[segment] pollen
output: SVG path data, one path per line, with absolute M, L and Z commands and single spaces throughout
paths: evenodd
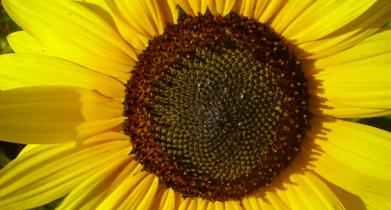
M 132 154 L 136 154 L 136 160 L 143 165 L 143 169 L 158 177 L 161 184 L 178 192 L 184 197 L 198 197 L 212 201 L 223 201 L 241 198 L 271 183 L 280 172 L 290 165 L 301 149 L 301 141 L 310 127 L 307 122 L 312 116 L 308 108 L 309 97 L 306 78 L 301 70 L 301 63 L 278 36 L 269 30 L 266 25 L 253 20 L 231 13 L 223 18 L 207 14 L 195 17 L 185 16 L 178 20 L 178 24 L 168 24 L 163 34 L 149 41 L 149 45 L 138 57 L 138 62 L 131 72 L 131 77 L 125 87 L 124 114 L 127 118 L 124 123 L 124 133 L 128 135 L 133 146 Z

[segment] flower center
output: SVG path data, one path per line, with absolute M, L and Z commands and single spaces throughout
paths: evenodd
M 186 16 L 178 20 L 178 24 L 167 26 L 164 33 L 150 41 L 148 47 L 138 57 L 139 61 L 132 72 L 132 77 L 126 85 L 126 92 L 124 116 L 128 117 L 124 124 L 124 132 L 129 135 L 133 146 L 132 152 L 145 170 L 156 175 L 162 184 L 182 194 L 183 197 L 199 197 L 213 201 L 225 201 L 229 199 L 237 199 L 250 194 L 255 190 L 267 185 L 294 160 L 301 147 L 301 141 L 310 127 L 307 122 L 312 116 L 308 108 L 309 96 L 304 75 L 301 70 L 299 61 L 276 34 L 267 29 L 266 25 L 232 13 L 224 17 L 218 17 L 208 14 L 195 17 Z

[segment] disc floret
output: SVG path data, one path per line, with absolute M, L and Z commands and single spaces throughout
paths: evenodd
M 124 124 L 124 131 L 130 138 L 137 161 L 142 164 L 145 170 L 156 175 L 162 184 L 173 189 L 186 197 L 199 197 L 213 201 L 223 201 L 240 198 L 271 183 L 276 176 L 294 160 L 301 147 L 301 142 L 309 128 L 308 122 L 312 115 L 308 108 L 309 96 L 304 75 L 300 68 L 301 63 L 278 36 L 267 28 L 265 24 L 231 13 L 224 17 L 217 17 L 210 14 L 200 15 L 196 17 L 186 16 L 178 20 L 178 24 L 168 24 L 163 34 L 149 41 L 149 46 L 138 57 L 138 61 L 126 86 L 126 96 L 124 104 L 124 114 L 127 118 Z

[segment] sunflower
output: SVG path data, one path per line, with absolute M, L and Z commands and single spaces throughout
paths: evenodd
M 391 29 L 382 28 L 391 18 L 391 2 L 387 0 L 337 1 L 249 0 L 136 0 L 132 1 L 72 0 L 4 0 L 3 4 L 12 19 L 25 30 L 9 34 L 8 40 L 15 53 L 0 56 L 1 67 L 0 72 L 0 140 L 28 144 L 18 157 L 0 171 L 0 209 L 25 209 L 37 207 L 66 195 L 57 209 L 391 209 L 391 133 L 372 127 L 345 121 L 338 118 L 373 117 L 391 115 L 391 46 Z

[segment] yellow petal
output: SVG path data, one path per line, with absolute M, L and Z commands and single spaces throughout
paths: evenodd
M 208 2 L 204 0 L 188 0 L 190 6 L 193 12 L 197 17 L 198 13 L 205 13 L 207 8 L 208 4 L 207 5 Z
M 197 15 L 199 14 L 196 12 L 202 12 L 200 11 L 193 11 L 193 8 L 191 6 L 189 1 L 193 1 L 191 0 L 175 0 L 175 1 L 181 8 L 182 9 L 189 15 L 193 16 L 193 17 Z M 201 5 L 201 0 L 195 0 L 195 1 L 200 2 Z
M 383 116 L 391 114 L 391 109 L 383 109 L 367 107 L 366 108 L 360 107 L 354 107 L 347 105 L 347 106 L 339 104 L 337 101 L 327 101 L 321 98 L 311 98 L 310 103 L 310 108 L 311 112 L 318 116 L 330 117 L 347 118 L 354 118 L 358 117 L 365 118 L 369 118 Z
M 122 106 L 119 102 L 109 99 L 89 90 L 82 88 L 62 86 L 39 86 L 35 87 L 28 87 L 8 90 L 0 92 L 0 125 L 0 140 L 27 144 L 32 143 L 42 144 L 63 142 L 68 141 L 82 140 L 93 135 L 110 129 L 122 123 L 125 118 L 121 116 L 123 111 Z
M 391 28 L 382 28 L 377 32 L 351 48 L 337 54 L 324 58 L 318 59 L 314 62 L 305 65 L 311 64 L 316 69 L 321 69 L 328 66 L 347 64 L 358 64 L 362 65 L 375 64 L 387 64 L 391 63 Z
M 174 197 L 175 195 L 175 210 L 180 209 L 178 208 L 182 205 L 181 204 L 184 200 L 183 198 L 179 193 L 175 192 Z
M 347 116 L 348 113 L 340 115 L 339 104 L 342 108 L 349 107 L 357 109 L 362 109 L 362 113 L 368 115 L 373 115 L 377 114 L 379 116 L 384 115 L 390 111 L 391 107 L 391 72 L 389 71 L 391 65 L 374 65 L 344 64 L 346 65 L 330 66 L 325 67 L 321 70 L 307 72 L 305 77 L 309 78 L 308 86 L 311 97 L 310 102 L 310 110 L 315 114 L 319 116 L 330 116 L 338 118 L 349 117 L 363 117 L 362 115 L 356 116 Z
M 270 18 L 276 14 L 278 14 L 280 10 L 284 5 L 286 1 L 287 0 L 264 0 L 260 1 L 256 0 L 247 0 L 246 3 L 246 9 L 244 13 L 246 17 L 252 18 L 258 21 L 263 23 L 267 23 L 270 19 Z
M 41 144 L 28 144 L 22 149 L 23 150 L 19 152 L 18 156 L 19 156 L 27 152 L 28 151 L 29 151 L 36 147 L 40 145 Z
M 223 210 L 230 210 L 226 208 L 225 207 L 225 202 L 221 202 L 217 201 L 218 202 L 214 202 L 214 208 L 220 210 L 220 209 Z M 225 201 L 228 202 L 233 202 L 231 201 Z
M 165 1 L 158 1 L 159 5 L 160 5 L 160 9 L 164 18 L 166 24 L 169 23 L 171 23 L 176 24 L 177 22 L 179 12 L 177 6 L 176 2 L 173 0 L 167 0 Z
M 229 14 L 231 11 L 233 7 L 236 2 L 235 0 L 207 0 L 207 5 L 209 8 L 212 14 L 217 15 L 219 15 L 218 14 L 223 16 Z M 205 10 L 197 9 L 200 10 L 201 12 L 206 10 L 206 7 Z M 199 2 L 203 2 L 205 1 L 201 1 Z
M 334 120 L 326 121 L 322 119 L 314 119 L 311 123 L 312 127 L 310 138 L 316 138 L 314 143 L 326 153 L 335 159 L 348 165 L 354 169 L 378 178 L 380 179 L 391 180 L 391 167 L 389 164 L 391 160 L 389 154 L 391 151 L 391 133 L 377 128 L 357 123 L 353 123 L 341 120 Z M 326 130 L 330 132 L 321 132 Z M 323 141 L 317 139 L 323 139 Z
M 5 90 L 15 88 L 31 86 L 58 85 L 83 87 L 87 89 L 96 91 L 111 98 L 115 98 L 124 97 L 123 85 L 121 83 L 114 79 L 86 68 L 67 61 L 52 57 L 42 55 L 26 54 L 21 54 L 9 54 L 0 56 L 0 61 L 2 64 L 2 68 L 0 72 L 0 89 L 4 91 Z
M 279 209 L 281 210 L 290 209 L 290 208 L 287 203 L 288 202 L 284 200 L 274 193 L 272 192 L 268 192 L 265 197 L 271 203 L 266 202 L 262 202 L 258 199 L 259 202 L 261 207 L 264 209 Z M 261 200 L 263 201 L 264 201 L 263 199 Z
M 320 177 L 324 183 L 328 186 L 339 199 L 345 208 L 345 209 L 349 209 L 366 210 L 367 208 L 366 204 L 364 203 L 363 199 L 358 196 L 351 193 L 345 190 L 340 187 L 333 184 L 322 177 Z
M 133 47 L 136 53 L 140 53 L 144 50 L 145 50 L 148 45 L 148 40 L 151 39 L 151 36 L 145 36 L 138 30 L 132 27 L 131 26 L 130 24 L 121 13 L 115 1 L 108 1 L 108 5 L 109 5 L 111 12 L 112 10 L 114 15 L 113 17 L 116 24 L 118 28 L 118 30 L 121 35 L 126 41 L 128 43 Z
M 74 1 L 85 7 L 89 10 L 90 10 L 102 18 L 102 20 L 106 21 L 113 29 L 113 30 L 117 30 L 117 27 L 113 17 L 115 14 L 110 8 L 105 0 L 72 0 Z
M 287 200 L 282 199 L 273 192 L 272 191 L 274 187 L 273 183 L 272 185 L 273 186 L 261 188 L 259 192 L 255 192 L 251 195 L 247 197 L 243 198 L 242 203 L 246 210 L 251 209 L 257 210 L 258 209 L 272 210 L 274 209 L 283 210 L 290 209 L 290 207 L 284 202 Z M 279 181 L 275 180 L 274 182 L 278 182 Z
M 111 178 L 111 184 L 109 188 L 105 193 L 105 196 L 101 197 L 104 199 L 102 201 L 96 209 L 119 209 L 120 207 L 130 195 L 133 191 L 137 190 L 137 192 L 141 192 L 139 186 L 149 185 L 154 181 L 154 176 L 149 174 L 145 172 L 138 173 L 139 164 L 134 160 L 129 166 L 124 169 L 115 179 Z M 145 194 L 143 195 L 140 194 L 137 199 L 142 199 Z M 148 192 L 149 188 L 143 190 L 142 193 L 146 193 L 145 190 Z
M 19 31 L 11 33 L 7 36 L 7 40 L 14 52 L 19 53 L 33 53 L 45 55 L 53 55 L 53 52 L 49 52 L 44 50 L 45 48 L 42 44 L 37 41 L 30 35 L 25 31 Z
M 391 210 L 391 206 L 388 204 L 383 202 L 375 201 L 377 200 L 365 199 L 364 197 L 363 202 L 364 200 L 365 204 L 366 209 L 371 210 L 371 209 L 376 210 Z
M 207 200 L 203 200 L 199 206 L 198 204 L 197 210 L 230 210 L 233 208 L 226 208 L 225 202 L 232 202 L 230 201 L 223 202 L 215 201 L 217 202 L 212 202 Z
M 166 189 L 164 185 L 158 185 L 158 190 L 150 208 L 152 210 L 176 210 L 179 208 L 180 202 L 177 201 L 178 199 L 181 200 L 180 194 L 175 192 L 175 191 L 170 188 Z
M 108 139 L 109 135 L 104 135 L 107 136 L 100 141 L 91 141 L 82 145 L 72 142 L 60 144 L 40 145 L 28 151 L 10 163 L 0 171 L 0 185 L 1 189 L 0 194 L 0 205 L 1 209 L 27 209 L 39 206 L 70 193 L 72 189 L 82 183 L 88 178 L 112 163 L 114 161 L 126 156 L 129 151 L 130 141 L 113 141 Z
M 266 4 L 271 1 L 269 0 L 263 1 L 259 1 L 259 2 L 256 0 L 245 0 L 245 5 L 244 16 L 245 16 L 251 19 L 254 19 L 254 12 L 257 8 L 256 9 L 257 4 L 256 6 L 257 2 L 259 4 Z
M 172 22 L 174 17 L 178 17 L 170 13 L 176 8 L 172 8 L 173 4 L 172 0 L 168 1 L 169 2 L 154 0 L 150 1 L 138 0 L 131 1 L 119 0 L 114 1 L 109 1 L 108 3 L 111 11 L 113 11 L 113 17 L 118 27 L 119 32 L 125 40 L 135 48 L 138 53 L 142 52 L 148 45 L 148 40 L 150 40 L 164 32 L 164 28 L 166 24 Z M 164 18 L 170 18 L 167 20 Z
M 13 50 L 17 53 L 31 53 L 40 55 L 51 56 L 56 57 L 56 54 L 54 52 L 47 48 L 37 41 L 30 35 L 25 31 L 17 31 L 7 36 L 7 39 L 9 43 Z M 111 71 L 107 71 L 103 72 L 100 72 L 114 78 L 116 78 L 123 83 L 126 83 L 130 76 L 129 72 Z
M 173 209 L 174 209 L 175 200 L 173 203 L 174 197 L 171 196 L 171 197 L 168 196 L 170 192 L 171 189 L 165 189 L 164 185 L 159 185 L 158 188 L 155 198 L 152 204 L 151 209 L 155 210 L 159 210 L 164 209 L 165 206 L 170 206 L 172 210 Z
M 197 198 L 193 200 L 192 198 L 187 209 L 188 210 L 197 210 L 198 206 L 198 202 L 200 202 L 198 200 L 202 201 L 201 200 Z
M 258 200 L 254 195 L 252 195 L 247 197 L 246 197 L 242 199 L 242 203 L 244 207 L 246 210 L 250 210 L 261 209 L 259 205 Z
M 44 47 L 41 51 L 44 50 L 57 57 L 68 60 L 106 74 L 110 75 L 110 72 L 128 72 L 135 63 L 136 53 L 110 25 L 88 9 L 81 5 L 75 2 L 66 0 L 62 1 L 49 0 L 45 1 L 19 0 L 11 1 L 7 0 L 2 2 L 12 19 Z
M 193 198 L 188 198 L 184 200 L 181 204 L 179 208 L 179 210 L 197 210 L 202 207 L 203 200 L 198 198 L 192 199 Z
M 311 59 L 316 59 L 326 57 L 337 53 L 347 49 L 351 47 L 360 42 L 374 33 L 380 28 L 386 24 L 391 18 L 391 13 L 389 12 L 391 9 L 391 2 L 387 0 L 379 0 L 370 8 L 360 16 L 347 24 L 343 27 L 320 39 L 306 43 L 300 44 L 297 49 L 294 50 L 297 57 L 302 60 Z
M 375 0 L 340 1 L 330 0 L 321 0 L 313 4 L 304 11 L 292 22 L 289 25 L 281 35 L 285 37 L 293 44 L 299 44 L 319 39 L 345 26 L 353 20 L 360 16 L 374 4 Z
M 151 174 L 150 174 L 146 177 L 145 177 L 143 181 L 139 183 L 135 189 L 125 198 L 118 209 L 124 209 L 122 210 L 133 209 L 149 209 L 155 196 L 158 186 L 159 181 L 158 178 Z
M 186 198 L 181 204 L 179 208 L 179 210 L 187 210 L 192 200 L 191 198 Z
M 157 0 L 148 1 L 140 0 L 129 1 L 123 0 L 116 0 L 116 5 L 120 14 L 131 28 L 135 31 L 144 36 L 150 39 L 164 32 L 165 22 L 164 17 L 160 11 L 160 7 Z M 129 37 L 124 37 L 128 40 Z
M 208 200 L 204 200 L 201 204 L 201 206 L 196 210 L 215 210 L 215 205 L 211 202 Z
M 126 158 L 119 158 L 92 176 L 87 178 L 79 185 L 74 189 L 66 197 L 56 209 L 62 210 L 73 209 L 93 209 L 97 207 L 92 204 L 96 204 L 97 200 L 104 199 L 104 196 L 107 189 L 111 184 L 115 177 L 121 172 L 126 164 L 129 164 L 134 161 L 135 155 L 127 156 Z
M 236 0 L 232 9 L 232 11 L 240 15 L 244 15 L 244 13 L 246 6 L 246 0 Z
M 139 165 L 137 161 L 134 161 L 135 156 L 131 155 L 132 156 L 126 155 L 128 157 L 123 165 L 118 168 L 110 173 L 105 173 L 101 171 L 101 176 L 96 175 L 87 180 L 81 185 L 72 191 L 65 199 L 62 204 L 60 209 L 85 209 L 87 210 L 92 209 L 96 209 L 100 206 L 110 205 L 113 206 L 119 206 L 124 199 L 127 192 L 120 194 L 117 198 L 113 196 L 109 197 L 125 180 L 133 177 L 138 174 L 136 171 L 140 165 Z
M 270 21 L 270 25 L 276 33 L 280 35 L 293 21 L 309 7 L 314 3 L 317 1 L 315 0 L 290 0 L 292 1 L 287 1 L 282 8 L 278 12 L 274 18 Z
M 242 210 L 245 208 L 241 208 L 243 207 L 236 201 L 230 200 L 225 202 L 224 201 L 225 209 L 228 210 Z
M 286 188 L 282 190 L 277 190 L 277 194 L 285 194 L 284 196 L 289 199 L 290 208 L 295 209 L 342 209 L 343 205 L 342 204 L 337 197 L 324 182 L 311 172 L 305 171 L 296 163 L 301 161 L 297 159 L 287 168 L 281 172 L 281 179 L 283 182 L 283 186 Z
M 338 120 L 315 119 L 311 121 L 312 129 L 303 143 L 303 152 L 309 162 L 308 167 L 332 183 L 352 193 L 361 197 L 384 202 L 391 202 L 391 169 L 390 165 L 391 139 L 391 133 L 369 126 Z

